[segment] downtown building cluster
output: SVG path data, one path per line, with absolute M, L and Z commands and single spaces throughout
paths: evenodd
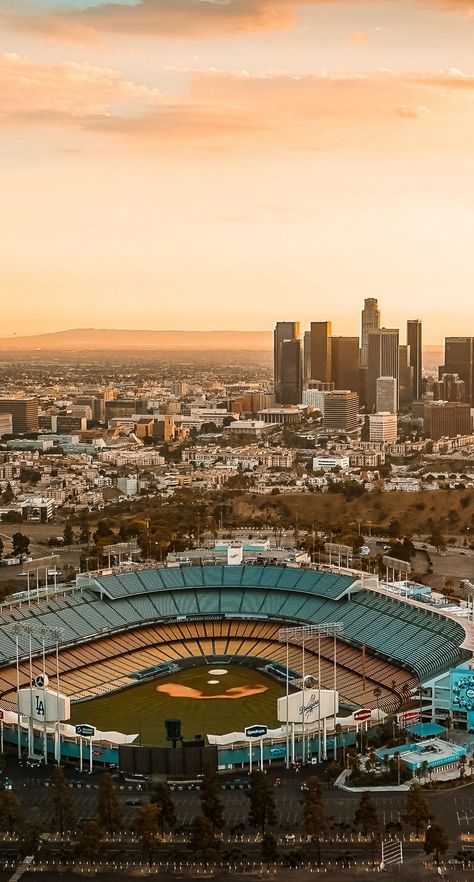
M 367 419 L 370 440 L 387 442 L 397 440 L 397 414 L 412 414 L 415 419 L 423 420 L 425 432 L 432 440 L 470 434 L 472 427 L 472 409 L 474 405 L 474 337 L 449 337 L 445 340 L 444 363 L 440 366 L 436 377 L 424 376 L 422 324 L 421 319 L 409 319 L 406 324 L 405 342 L 401 342 L 400 329 L 382 327 L 380 310 L 376 298 L 367 298 L 362 309 L 360 336 L 333 336 L 331 321 L 314 321 L 302 334 L 298 321 L 277 322 L 274 332 L 274 388 L 276 402 L 283 407 L 305 406 L 321 411 L 325 429 L 352 432 L 360 427 L 362 413 Z

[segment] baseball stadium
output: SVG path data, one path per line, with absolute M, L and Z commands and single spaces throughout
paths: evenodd
M 0 705 L 5 720 L 13 721 L 17 707 L 17 690 L 30 687 L 33 680 L 47 673 L 50 689 L 70 698 L 72 724 L 89 724 L 104 733 L 123 733 L 137 744 L 166 745 L 164 720 L 175 717 L 181 721 L 184 740 L 241 731 L 249 724 L 277 727 L 276 707 L 289 682 L 296 685 L 305 675 L 320 676 L 319 688 L 337 688 L 340 705 L 353 710 L 361 707 L 395 713 L 424 682 L 463 663 L 473 655 L 467 648 L 467 625 L 419 601 L 388 594 L 376 581 L 364 581 L 356 571 L 329 571 L 322 568 L 242 563 L 238 565 L 195 564 L 146 567 L 127 572 L 79 575 L 74 586 L 64 586 L 52 597 L 3 606 L 0 615 Z M 337 622 L 337 634 L 308 636 L 303 647 L 281 639 L 282 629 L 321 625 Z M 11 725 L 11 740 L 17 734 Z

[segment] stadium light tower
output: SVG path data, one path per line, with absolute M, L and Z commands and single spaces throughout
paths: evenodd
M 474 622 L 474 582 L 466 579 L 462 579 L 461 584 L 466 588 L 468 595 L 472 596 L 471 597 L 471 617 L 470 619 L 473 624 Z
M 310 639 L 317 638 L 318 644 L 318 764 L 321 760 L 321 637 L 333 637 L 333 683 L 334 729 L 336 725 L 337 661 L 337 643 L 336 638 L 344 632 L 344 626 L 342 622 L 328 622 L 315 625 L 306 625 L 280 629 L 278 635 L 279 642 L 286 643 L 286 726 L 287 736 L 286 767 L 289 768 L 289 643 L 302 646 L 302 680 L 303 702 L 302 725 L 302 752 L 303 760 L 306 761 L 305 728 L 305 644 Z M 326 759 L 326 740 L 324 740 L 324 759 Z
M 56 685 L 58 716 L 56 723 L 55 752 L 56 763 L 60 761 L 59 681 L 59 645 L 63 636 L 63 628 L 49 628 L 38 624 L 14 622 L 9 630 L 15 635 L 16 652 L 17 717 L 17 727 L 18 757 L 21 758 L 21 732 L 20 709 L 20 660 L 19 641 L 21 636 L 28 638 L 28 655 L 30 700 L 30 711 L 28 727 L 28 755 L 34 755 L 33 706 L 32 708 L 33 696 L 32 690 L 33 684 L 33 657 L 32 644 L 33 638 L 41 643 L 42 670 L 43 676 L 42 680 L 43 698 L 44 707 L 46 707 L 46 690 L 47 686 L 46 663 L 46 643 L 55 646 L 56 670 Z M 43 725 L 43 751 L 45 765 L 47 762 L 47 723 L 45 714 Z

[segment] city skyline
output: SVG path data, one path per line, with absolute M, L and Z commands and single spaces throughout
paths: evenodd
M 0 97 L 2 196 L 0 283 L 4 304 L 2 336 L 84 327 L 219 329 L 272 329 L 277 319 L 293 311 L 302 324 L 331 318 L 336 335 L 354 334 L 359 303 L 369 296 L 382 301 L 386 326 L 399 326 L 408 314 L 422 316 L 426 343 L 434 344 L 469 327 L 474 273 L 471 256 L 474 184 L 472 180 L 474 3 L 469 0 L 379 0 L 267 0 L 196 3 L 189 0 L 0 0 Z

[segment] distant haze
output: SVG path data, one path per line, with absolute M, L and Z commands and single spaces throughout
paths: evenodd
M 31 336 L 0 338 L 0 351 L 69 350 L 112 350 L 200 350 L 205 351 L 236 350 L 270 351 L 273 345 L 273 336 L 271 331 L 230 331 L 145 330 L 99 329 L 88 328 L 84 329 L 73 329 Z M 438 345 L 425 345 L 424 350 L 424 367 L 429 370 L 434 370 L 443 361 L 443 347 Z
M 272 349 L 272 333 L 263 331 L 210 331 L 150 330 L 89 329 L 74 329 L 31 336 L 0 338 L 0 349 L 4 351 L 21 350 L 27 351 L 40 349 L 51 350 L 137 350 L 141 349 L 178 350 L 239 350 L 248 349 L 262 351 Z

